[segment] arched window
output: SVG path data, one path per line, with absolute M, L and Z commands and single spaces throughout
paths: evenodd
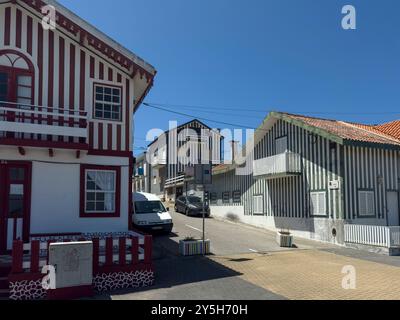
M 7 102 L 30 105 L 34 103 L 33 91 L 34 81 L 34 67 L 30 60 L 22 54 L 16 51 L 10 50 L 0 50 L 0 102 Z

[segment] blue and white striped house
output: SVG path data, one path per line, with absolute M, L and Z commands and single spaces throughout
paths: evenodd
M 272 112 L 255 132 L 254 149 L 249 161 L 253 163 L 253 172 L 243 176 L 237 175 L 235 165 L 220 165 L 214 169 L 212 191 L 210 195 L 213 216 L 236 220 L 257 226 L 274 230 L 285 229 L 298 236 L 341 244 L 348 243 L 388 246 L 400 245 L 399 203 L 400 159 L 400 139 L 383 132 L 377 127 L 283 113 Z

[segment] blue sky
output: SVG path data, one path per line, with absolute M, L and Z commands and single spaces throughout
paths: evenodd
M 147 102 L 170 105 L 201 106 L 206 108 L 167 108 L 201 117 L 251 127 L 257 127 L 270 109 L 296 113 L 317 112 L 323 117 L 369 123 L 377 123 L 400 118 L 400 18 L 400 2 L 396 0 L 323 0 L 139 0 L 61 0 L 64 5 L 155 66 L 158 71 L 154 87 L 146 99 Z M 191 119 L 142 106 L 135 117 L 135 148 L 146 146 L 144 139 L 148 130 L 152 128 L 168 129 L 168 120 L 177 120 L 180 124 Z M 357 30 L 344 31 L 341 27 L 341 8 L 348 3 L 354 5 L 357 11 Z M 228 127 L 221 124 L 204 121 L 212 127 Z

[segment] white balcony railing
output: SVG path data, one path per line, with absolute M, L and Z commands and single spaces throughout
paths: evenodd
M 400 227 L 398 226 L 390 227 L 386 226 L 368 225 L 357 225 L 349 224 L 344 226 L 345 243 L 349 243 L 367 245 L 388 248 L 396 248 L 400 247 Z
M 157 156 L 153 158 L 152 163 L 152 167 L 155 168 L 159 168 L 166 165 L 167 163 L 167 161 L 165 157 Z
M 179 185 L 184 184 L 185 180 L 185 175 L 181 175 L 176 177 L 168 179 L 167 179 L 165 183 L 165 187 L 169 187 Z
M 254 177 L 269 177 L 297 175 L 302 173 L 301 162 L 301 156 L 296 153 L 287 152 L 281 154 L 253 161 L 253 173 Z
M 0 101 L 0 133 L 4 132 L 20 134 L 36 134 L 73 137 L 87 139 L 88 134 L 87 129 L 87 116 L 86 112 L 57 108 L 51 108 L 40 106 Z

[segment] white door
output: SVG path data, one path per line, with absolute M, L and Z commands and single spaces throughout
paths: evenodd
M 399 216 L 399 209 L 398 196 L 398 192 L 388 192 L 387 195 L 388 218 L 389 227 L 390 226 L 398 226 L 400 225 Z

